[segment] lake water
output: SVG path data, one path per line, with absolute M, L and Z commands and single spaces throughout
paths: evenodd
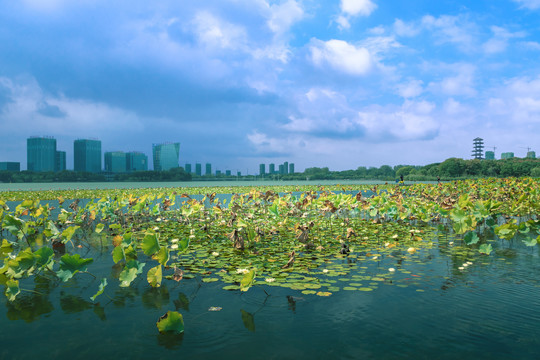
M 78 183 L 0 183 L 0 191 L 35 190 L 33 191 L 46 190 L 62 190 L 85 189 L 119 189 L 142 188 L 157 188 L 192 187 L 216 187 L 253 186 L 272 186 L 277 185 L 281 186 L 308 185 L 333 185 L 337 184 L 350 185 L 365 185 L 384 184 L 384 181 L 370 180 L 321 180 L 299 181 L 263 181 L 258 180 L 254 181 L 205 181 L 183 182 L 100 182 Z
M 88 298 L 96 292 L 99 281 L 80 273 L 70 282 L 59 284 L 38 280 L 20 286 L 41 293 L 25 292 L 15 303 L 7 303 L 5 297 L 1 297 L 0 336 L 0 359 L 104 359 L 108 358 L 155 359 L 187 358 L 192 359 L 435 359 L 537 359 L 540 347 L 540 268 L 538 247 L 528 248 L 518 242 L 494 244 L 496 251 L 490 256 L 471 256 L 450 251 L 452 238 L 442 235 L 433 247 L 404 258 L 385 256 L 376 260 L 351 254 L 355 260 L 335 259 L 350 268 L 346 282 L 333 278 L 341 289 L 328 297 L 306 295 L 291 289 L 258 285 L 245 292 L 223 290 L 222 282 L 204 283 L 197 279 L 185 279 L 180 282 L 164 281 L 162 288 L 152 289 L 142 277 L 131 288 L 121 288 L 111 281 L 96 306 Z M 183 314 L 186 332 L 181 337 L 158 335 L 155 323 L 167 310 L 176 310 Z M 111 260 L 110 249 L 93 249 L 95 263 L 88 269 L 98 277 L 118 272 Z M 369 292 L 344 290 L 349 281 L 359 281 L 375 289 Z M 466 260 L 472 260 L 472 265 L 460 270 Z M 396 269 L 395 275 L 387 276 L 390 266 Z M 209 307 L 222 307 L 220 312 L 209 311 Z

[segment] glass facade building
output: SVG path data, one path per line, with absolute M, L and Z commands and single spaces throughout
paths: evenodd
M 82 139 L 74 140 L 74 171 L 83 172 L 87 172 L 96 173 L 101 172 L 102 167 L 101 156 L 101 141 L 97 140 Z
M 191 164 L 186 163 L 185 166 L 185 172 L 189 174 L 193 173 L 192 172 L 192 168 Z
M 56 151 L 55 158 L 55 171 L 59 172 L 62 171 L 66 170 L 66 152 L 64 151 Z
M 36 172 L 55 171 L 56 157 L 56 139 L 49 137 L 32 137 L 27 139 L 27 170 Z
M 259 172 L 260 176 L 264 176 L 266 172 L 265 168 L 266 170 L 265 164 L 260 164 L 259 167 Z
M 275 169 L 275 164 L 271 163 L 270 165 L 269 163 L 269 174 L 274 174 L 276 172 Z
M 202 174 L 202 165 L 200 163 L 196 163 L 196 175 L 201 176 Z
M 120 173 L 126 173 L 126 166 L 127 162 L 125 153 L 120 151 L 114 152 L 105 152 L 104 157 L 105 172 Z
M 19 172 L 20 170 L 20 162 L 0 162 L 0 171 L 12 171 Z
M 148 157 L 146 154 L 139 152 L 130 152 L 126 153 L 126 171 L 130 172 L 137 171 L 147 171 L 148 169 Z
M 290 163 L 289 166 L 289 174 L 294 174 L 295 172 L 295 167 L 294 163 Z
M 153 144 L 153 153 L 154 171 L 164 171 L 179 167 L 179 155 L 180 143 L 165 143 L 163 144 Z
M 205 168 L 205 175 L 212 175 L 211 163 L 210 165 L 210 163 L 206 163 Z

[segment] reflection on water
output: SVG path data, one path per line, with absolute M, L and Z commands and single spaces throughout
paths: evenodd
M 349 270 L 346 275 L 336 277 L 321 275 L 321 280 L 337 288 L 329 298 L 306 294 L 286 288 L 256 285 L 247 292 L 223 290 L 220 282 L 204 283 L 196 279 L 184 279 L 178 283 L 166 281 L 160 288 L 151 288 L 143 277 L 128 288 L 121 288 L 112 280 L 95 304 L 90 300 L 102 276 L 119 272 L 109 257 L 101 257 L 92 270 L 97 279 L 88 281 L 69 280 L 66 284 L 42 275 L 23 281 L 20 288 L 29 289 L 11 303 L 1 298 L 3 312 L 0 321 L 2 330 L 0 358 L 20 359 L 35 358 L 65 358 L 77 354 L 76 358 L 169 358 L 173 357 L 234 359 L 329 358 L 366 358 L 389 359 L 409 358 L 444 359 L 468 358 L 505 359 L 536 359 L 540 340 L 540 282 L 537 275 L 540 270 L 538 250 L 503 241 L 491 256 L 477 257 L 467 267 L 462 266 L 471 259 L 468 251 L 448 251 L 452 238 L 441 236 L 434 248 L 418 251 L 414 257 L 399 249 L 375 260 L 354 252 L 338 261 Z M 177 310 L 184 316 L 185 334 L 158 334 L 155 321 L 168 310 Z M 389 267 L 395 269 L 395 275 L 387 276 Z M 57 339 L 69 339 L 59 347 Z M 208 311 L 212 307 L 220 307 L 221 311 Z M 88 347 L 88 338 L 97 346 Z M 374 291 L 359 291 L 368 286 Z

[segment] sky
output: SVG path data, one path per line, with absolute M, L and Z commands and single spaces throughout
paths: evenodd
M 422 0 L 160 0 L 152 1 L 130 0 L 16 0 L 0 2 L 0 161 L 17 161 L 26 170 L 26 139 L 31 136 L 55 136 L 58 150 L 67 151 L 67 169 L 73 169 L 73 140 L 91 138 L 102 140 L 102 151 L 142 151 L 151 157 L 153 143 L 180 142 L 180 163 L 212 163 L 214 170 L 258 174 L 259 163 L 294 163 L 297 172 L 309 167 L 328 167 L 332 170 L 345 170 L 365 166 L 423 165 L 443 161 L 449 157 L 471 158 L 473 138 L 482 137 L 487 150 L 525 156 L 528 148 L 539 152 L 540 109 L 540 0 L 476 0 L 472 1 Z

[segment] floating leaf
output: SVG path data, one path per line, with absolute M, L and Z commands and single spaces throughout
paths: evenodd
M 102 279 L 97 292 L 91 297 L 89 298 L 93 301 L 95 301 L 96 298 L 103 293 L 105 288 L 107 285 L 107 280 L 108 279 L 104 278 Z
M 184 325 L 183 318 L 181 314 L 175 311 L 168 311 L 167 313 L 160 317 L 156 324 L 158 329 L 160 333 L 166 333 L 171 332 L 177 334 L 184 332 Z
M 124 250 L 122 246 L 119 246 L 115 247 L 112 253 L 112 258 L 114 262 L 114 263 L 118 263 L 120 261 L 125 259 L 125 254 Z
M 538 238 L 530 238 L 522 240 L 525 245 L 531 247 L 536 245 L 538 241 L 539 239 L 540 241 L 540 236 L 536 237 Z

